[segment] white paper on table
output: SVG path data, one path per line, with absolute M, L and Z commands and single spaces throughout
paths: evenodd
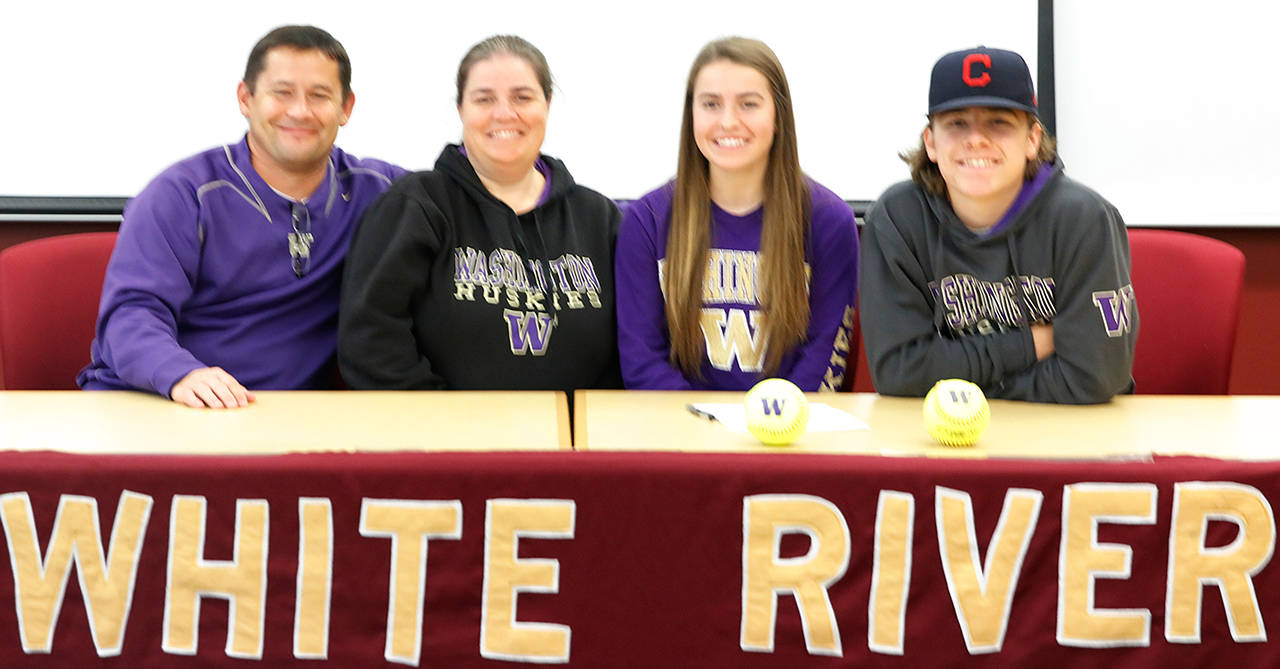
M 853 431 L 870 429 L 868 424 L 849 413 L 826 404 L 814 402 L 809 404 L 810 414 L 806 430 L 812 432 Z M 690 407 L 716 420 L 732 430 L 746 432 L 745 409 L 743 403 L 692 403 Z

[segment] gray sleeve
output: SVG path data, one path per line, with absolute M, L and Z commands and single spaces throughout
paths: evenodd
M 1129 390 L 1132 385 L 1132 369 L 1138 323 L 1138 314 L 1131 284 L 1127 233 L 1122 219 L 1113 206 L 1098 198 L 1055 227 L 1054 341 L 1055 353 L 1025 370 L 1009 375 L 990 396 L 1031 401 L 1083 404 L 1106 402 L 1116 394 Z
M 996 388 L 1008 376 L 1031 366 L 1035 360 L 1033 341 L 1029 330 L 1018 330 L 982 336 L 949 338 L 940 333 L 934 322 L 935 300 L 929 288 L 930 272 L 920 261 L 921 256 L 928 257 L 926 250 L 914 249 L 901 231 L 883 197 L 868 214 L 861 245 L 859 298 L 862 332 L 873 383 L 879 393 L 887 395 L 924 396 L 936 381 L 947 378 L 967 379 L 986 390 Z M 916 201 L 902 204 L 905 210 L 924 205 Z

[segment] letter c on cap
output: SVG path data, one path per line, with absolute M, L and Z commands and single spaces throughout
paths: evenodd
M 991 78 L 990 73 L 984 70 L 980 76 L 974 77 L 972 73 L 972 67 L 974 63 L 980 63 L 984 65 L 986 69 L 990 69 L 992 64 L 990 54 L 968 54 L 963 61 L 962 74 L 963 81 L 970 87 L 984 87 L 990 82 Z

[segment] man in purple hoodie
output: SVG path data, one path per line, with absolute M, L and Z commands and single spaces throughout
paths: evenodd
M 118 240 L 106 274 L 90 364 L 77 378 L 83 389 L 140 389 L 155 392 L 192 407 L 243 407 L 254 399 L 252 390 L 317 388 L 332 377 L 341 268 L 360 213 L 405 170 L 381 161 L 356 158 L 333 146 L 339 127 L 347 123 L 354 104 L 350 62 L 343 46 L 327 32 L 311 26 L 283 26 L 267 34 L 254 46 L 236 96 L 250 129 L 241 141 L 206 151 L 167 168 L 126 206 Z

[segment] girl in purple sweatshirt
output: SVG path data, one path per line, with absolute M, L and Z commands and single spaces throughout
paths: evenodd
M 779 61 L 765 43 L 734 36 L 707 44 L 694 61 L 687 84 L 676 179 L 628 205 L 619 233 L 615 263 L 619 351 L 625 386 L 636 389 L 745 389 L 765 377 L 784 377 L 807 391 L 837 389 L 842 383 L 850 342 L 856 292 L 858 245 L 854 216 L 847 202 L 800 172 L 794 118 L 787 81 Z

